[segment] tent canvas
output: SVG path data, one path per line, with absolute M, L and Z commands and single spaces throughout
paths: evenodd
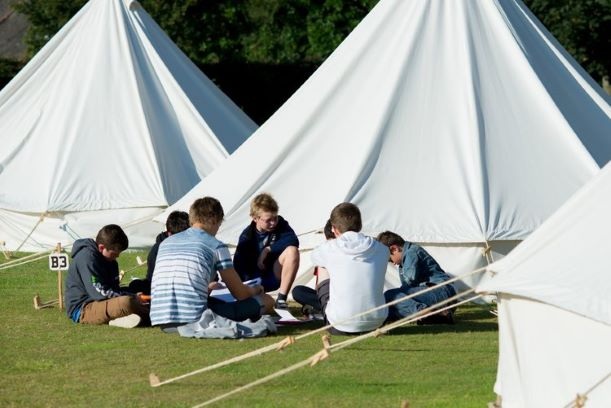
M 611 398 L 611 355 L 608 349 L 611 342 L 611 261 L 609 257 L 611 222 L 609 207 L 611 200 L 611 164 L 607 164 L 595 178 L 581 189 L 528 238 L 506 257 L 486 268 L 492 277 L 485 277 L 476 289 L 480 293 L 497 292 L 499 300 L 499 359 L 495 392 L 502 396 L 503 407 L 518 407 L 565 406 L 579 394 L 583 394 L 592 388 L 584 407 L 607 407 Z
M 38 250 L 81 236 L 93 236 L 104 223 L 120 222 L 128 227 L 132 245 L 150 245 L 160 228 L 149 221 L 168 205 L 173 203 L 216 167 L 258 127 L 187 58 L 135 0 L 91 0 L 50 40 L 0 93 L 0 132 L 3 147 L 0 153 L 0 238 L 11 249 Z
M 481 250 L 490 245 L 493 259 L 506 254 L 597 172 L 611 156 L 611 109 L 604 93 L 519 0 L 437 1 L 381 0 L 298 91 L 219 167 L 168 210 L 188 208 L 195 198 L 208 194 L 219 199 L 225 208 L 226 217 L 218 236 L 233 245 L 248 221 L 248 205 L 253 196 L 266 190 L 280 203 L 280 211 L 300 236 L 304 253 L 322 240 L 321 230 L 333 206 L 346 200 L 357 204 L 362 211 L 364 232 L 372 234 L 388 229 L 425 246 L 450 274 L 468 272 L 487 264 Z M 297 283 L 310 279 L 303 269 Z M 304 254 L 301 265 L 307 266 L 310 257 Z

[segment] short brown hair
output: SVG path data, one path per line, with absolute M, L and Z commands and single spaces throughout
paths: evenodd
M 324 235 L 327 240 L 336 238 L 332 230 L 331 220 L 329 219 L 325 225 L 323 231 Z
M 191 224 L 200 223 L 206 225 L 215 224 L 221 222 L 224 216 L 224 211 L 221 204 L 217 199 L 208 196 L 195 200 L 191 206 L 189 212 L 189 220 Z
M 168 215 L 166 222 L 166 229 L 169 233 L 174 234 L 181 232 L 189 228 L 189 214 L 183 211 L 173 211 Z
M 116 251 L 121 252 L 125 250 L 129 245 L 128 238 L 125 233 L 119 225 L 114 224 L 110 224 L 103 227 L 99 231 L 97 235 L 95 240 L 96 244 L 100 244 L 104 245 L 107 249 Z
M 256 217 L 262 211 L 277 214 L 279 210 L 278 204 L 275 200 L 270 194 L 266 193 L 261 193 L 254 197 L 250 205 L 250 217 Z
M 396 245 L 402 247 L 404 246 L 405 240 L 399 235 L 393 232 L 389 231 L 384 231 L 378 235 L 376 239 L 381 243 L 388 247 L 392 245 Z
M 332 210 L 330 218 L 331 224 L 341 233 L 349 231 L 359 232 L 362 227 L 361 213 L 358 207 L 351 203 L 346 202 L 339 204 Z

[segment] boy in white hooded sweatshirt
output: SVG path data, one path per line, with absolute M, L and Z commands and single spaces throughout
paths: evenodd
M 376 240 L 361 233 L 362 224 L 360 211 L 356 205 L 349 203 L 341 203 L 332 210 L 330 218 L 332 229 L 336 239 L 327 241 L 315 249 L 312 254 L 312 262 L 319 267 L 317 292 L 326 321 L 334 326 L 330 331 L 333 334 L 357 334 L 374 330 L 382 325 L 387 317 L 388 309 L 384 308 L 356 318 L 351 317 L 360 313 L 385 304 L 384 291 L 384 284 L 389 252 L 388 248 Z

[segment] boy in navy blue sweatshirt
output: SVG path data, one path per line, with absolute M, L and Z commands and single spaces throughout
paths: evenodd
M 287 301 L 287 296 L 291 288 L 299 267 L 299 242 L 295 233 L 286 220 L 278 215 L 279 206 L 272 196 L 265 192 L 256 196 L 252 201 L 250 207 L 250 214 L 252 221 L 248 227 L 241 233 L 233 260 L 234 267 L 243 281 L 260 277 L 266 292 L 279 289 L 275 307 L 284 309 L 288 308 Z

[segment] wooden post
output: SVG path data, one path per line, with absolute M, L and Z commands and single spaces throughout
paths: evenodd
M 2 247 L 2 252 L 7 261 L 11 259 L 11 254 L 10 252 L 6 250 L 5 243 L 5 241 L 0 241 L 0 247 Z
M 63 310 L 64 305 L 63 296 L 63 288 L 62 269 L 58 270 L 58 300 L 59 310 Z M 62 247 L 61 248 L 61 243 L 57 243 L 56 250 L 57 254 L 61 253 Z
M 60 269 L 58 272 L 58 300 L 59 310 L 63 310 L 64 305 L 63 304 L 63 289 L 62 272 Z

